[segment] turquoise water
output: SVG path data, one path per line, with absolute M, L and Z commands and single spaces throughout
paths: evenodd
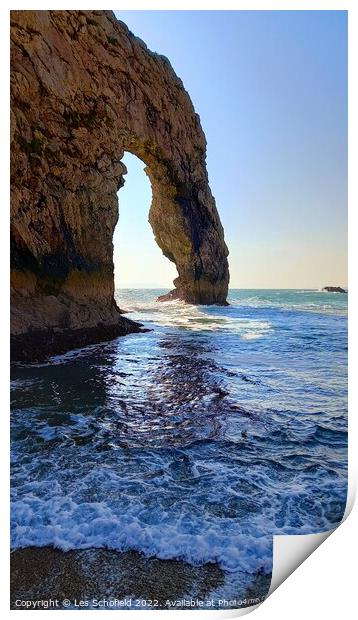
M 52 544 L 62 549 L 105 547 L 121 550 L 134 549 L 158 558 L 180 558 L 192 564 L 216 562 L 227 572 L 226 595 L 237 596 L 257 572 L 272 572 L 272 535 L 322 532 L 338 525 L 344 513 L 347 487 L 347 295 L 297 290 L 230 290 L 230 307 L 197 307 L 178 302 L 156 303 L 160 290 L 126 290 L 117 292 L 119 306 L 131 312 L 127 315 L 144 323 L 153 330 L 62 355 L 42 364 L 14 367 L 12 385 L 12 547 Z

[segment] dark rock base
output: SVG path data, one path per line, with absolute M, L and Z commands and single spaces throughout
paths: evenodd
M 226 300 L 226 294 L 224 299 L 217 301 L 213 301 L 209 299 L 207 301 L 201 298 L 195 299 L 190 298 L 185 292 L 186 291 L 181 291 L 176 288 L 165 294 L 158 297 L 157 300 L 162 302 L 169 301 L 181 300 L 187 303 L 191 303 L 195 305 L 210 305 L 225 306 L 229 306 L 229 304 Z
M 21 362 L 28 363 L 42 361 L 50 356 L 62 354 L 72 349 L 80 348 L 92 344 L 108 341 L 127 334 L 148 331 L 142 328 L 141 324 L 120 315 L 117 322 L 111 325 L 101 324 L 90 328 L 54 330 L 55 329 L 43 330 L 34 330 L 25 334 L 11 337 L 10 348 L 11 362 Z

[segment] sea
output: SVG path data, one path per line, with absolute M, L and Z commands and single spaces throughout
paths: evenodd
M 179 301 L 157 302 L 156 298 L 167 291 L 150 289 L 116 290 L 117 301 L 128 317 L 141 322 L 149 331 L 72 351 L 43 363 L 12 367 L 11 446 L 12 548 L 52 545 L 63 550 L 103 547 L 120 551 L 136 550 L 149 557 L 179 559 L 194 565 L 217 562 L 228 577 L 219 595 L 236 596 L 246 591 L 255 575 L 272 573 L 273 535 L 318 533 L 337 527 L 344 515 L 347 491 L 347 295 L 309 290 L 230 290 L 227 307 L 189 305 Z

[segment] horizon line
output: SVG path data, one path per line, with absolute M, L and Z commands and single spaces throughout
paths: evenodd
M 234 286 L 228 287 L 228 291 L 233 290 L 302 290 L 323 291 L 323 287 L 306 287 L 302 286 L 290 287 L 272 287 L 254 286 L 246 287 Z M 168 289 L 172 289 L 172 286 L 165 286 L 161 285 L 155 286 L 149 286 L 129 285 L 121 286 L 115 285 L 115 290 L 147 290 Z M 348 289 L 348 285 L 324 285 L 327 286 L 340 286 L 343 288 Z

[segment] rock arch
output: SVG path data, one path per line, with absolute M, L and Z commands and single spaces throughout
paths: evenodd
M 225 303 L 229 278 L 226 247 L 223 230 L 209 185 L 205 162 L 206 143 L 199 118 L 183 85 L 166 58 L 154 53 L 109 11 L 12 11 L 11 16 L 11 139 L 12 332 L 14 357 L 32 357 L 34 342 L 38 353 L 54 352 L 139 329 L 137 325 L 122 316 L 114 301 L 113 256 L 112 237 L 118 214 L 116 193 L 124 181 L 123 152 L 129 151 L 144 161 L 152 187 L 153 198 L 149 217 L 156 241 L 165 255 L 176 264 L 179 276 L 170 295 L 194 303 Z

